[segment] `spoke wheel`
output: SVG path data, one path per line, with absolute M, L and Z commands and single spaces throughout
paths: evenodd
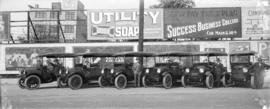
M 186 87 L 187 85 L 187 77 L 184 75 L 182 75 L 181 78 L 181 83 L 183 87 Z
M 98 83 L 100 87 L 106 87 L 108 85 L 108 81 L 104 79 L 106 78 L 102 77 L 104 76 L 100 76 L 98 79 Z
M 36 75 L 32 75 L 28 76 L 25 80 L 25 84 L 26 88 L 30 90 L 39 88 L 39 87 L 41 83 L 41 79 Z
M 63 88 L 67 86 L 67 83 L 63 81 L 61 77 L 58 77 L 57 80 L 57 84 L 59 88 Z
M 221 79 L 222 84 L 224 87 L 228 87 L 228 82 L 226 78 L 226 75 L 224 75 Z
M 117 89 L 124 89 L 126 87 L 127 83 L 127 79 L 125 75 L 121 74 L 119 75 L 115 78 L 115 85 Z
M 19 78 L 18 81 L 18 85 L 21 89 L 25 89 L 26 88 L 25 83 L 25 78 Z
M 151 83 L 148 78 L 147 76 L 143 76 L 142 79 L 142 83 L 144 87 L 149 87 Z
M 206 81 L 206 85 L 208 89 L 212 89 L 214 84 L 214 80 L 213 75 L 207 75 L 206 79 L 205 83 Z
M 163 84 L 163 87 L 167 89 L 171 88 L 172 86 L 172 78 L 170 74 L 165 74 L 163 77 L 163 82 L 162 80 Z
M 83 80 L 81 76 L 76 74 L 74 75 L 72 75 L 68 80 L 68 85 L 71 89 L 75 90 L 81 88 L 83 84 Z
M 254 76 L 252 74 L 250 81 L 250 87 L 254 89 L 255 87 L 255 83 Z

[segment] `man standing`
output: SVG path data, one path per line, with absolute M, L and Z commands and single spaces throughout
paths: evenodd
M 132 69 L 134 74 L 135 86 L 138 86 L 139 88 L 140 84 L 140 79 L 141 67 L 140 69 L 141 66 L 139 62 L 139 61 L 138 57 L 133 64 Z
M 253 88 L 257 89 L 261 89 L 263 86 L 264 78 L 264 74 L 263 74 L 265 69 L 269 68 L 270 66 L 264 63 L 263 62 L 261 58 L 258 58 L 258 62 L 257 62 L 250 67 L 249 70 L 250 68 L 253 72 L 251 73 L 254 73 L 254 83 L 255 87 Z
M 216 65 L 217 63 L 216 68 L 216 86 L 219 87 L 220 87 L 220 84 L 223 71 L 224 73 L 224 68 L 223 64 L 222 64 L 220 59 L 218 57 L 216 60 Z

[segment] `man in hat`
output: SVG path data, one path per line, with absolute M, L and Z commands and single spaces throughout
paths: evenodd
M 139 88 L 140 84 L 140 80 L 141 66 L 139 62 L 139 58 L 136 58 L 134 63 L 133 64 L 132 69 L 134 74 L 135 86 L 138 86 Z
M 263 88 L 264 76 L 264 70 L 270 68 L 270 66 L 264 63 L 263 62 L 261 57 L 259 57 L 256 63 L 252 65 L 249 69 L 253 70 L 252 71 L 253 74 L 254 72 L 254 86 L 255 84 L 254 88 L 256 89 L 260 89 Z
M 216 65 L 217 63 L 216 68 L 216 86 L 219 87 L 220 87 L 221 78 L 223 73 L 225 70 L 223 64 L 222 64 L 220 59 L 218 57 L 216 60 Z

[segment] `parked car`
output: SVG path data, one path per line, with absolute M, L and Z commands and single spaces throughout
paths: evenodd
M 19 76 L 18 84 L 20 88 L 35 89 L 40 87 L 40 84 L 46 83 L 50 83 L 56 81 L 57 81 L 58 85 L 58 87 L 62 87 L 66 86 L 66 83 L 62 81 L 61 76 L 62 74 L 63 76 L 66 72 L 65 64 L 64 66 L 63 63 L 65 63 L 65 58 L 74 58 L 75 56 L 75 54 L 69 53 L 50 53 L 48 54 L 43 54 L 38 56 L 37 58 L 39 58 L 39 65 L 33 68 L 26 68 L 20 71 L 21 72 Z M 59 63 L 59 59 L 63 61 L 62 63 Z M 53 59 L 54 59 L 55 62 L 49 61 Z M 44 60 L 47 59 L 49 60 Z
M 170 88 L 178 81 L 176 80 L 181 80 L 181 76 L 185 73 L 184 72 L 186 66 L 184 65 L 183 58 L 187 58 L 187 57 L 191 56 L 191 54 L 187 52 L 164 52 L 162 53 L 156 54 L 154 58 L 155 60 L 155 66 L 153 66 L 149 68 L 145 68 L 143 71 L 142 82 L 144 87 L 147 87 L 153 85 L 158 85 L 162 84 L 164 88 Z
M 222 77 L 222 82 L 225 86 L 227 84 L 231 84 L 231 83 L 235 85 L 239 84 L 241 85 L 252 86 L 250 87 L 254 86 L 254 76 L 252 70 L 253 69 L 249 69 L 252 65 L 252 64 L 251 60 L 254 59 L 254 56 L 256 52 L 252 51 L 236 51 L 238 52 L 233 52 L 229 53 L 230 63 L 231 71 L 229 71 L 230 73 L 231 74 L 227 76 L 223 78 Z
M 217 70 L 219 70 L 223 72 L 223 75 L 225 75 L 227 71 L 225 69 L 227 68 L 216 69 L 218 68 L 216 63 L 215 62 L 211 62 L 210 58 L 216 58 L 216 59 L 221 56 L 227 56 L 227 54 L 223 52 L 194 52 L 192 53 L 193 57 L 193 63 L 192 67 L 188 68 L 185 69 L 185 73 L 181 78 L 181 82 L 184 87 L 190 83 L 203 84 L 208 88 L 210 89 L 213 88 L 214 84 L 214 82 L 219 81 L 221 80 L 216 80 L 216 76 Z M 199 60 L 203 58 L 204 55 L 205 59 L 204 61 L 202 62 Z
M 110 84 L 114 84 L 116 88 L 120 89 L 124 89 L 127 85 L 127 83 L 132 81 L 135 82 L 134 77 L 134 71 L 132 70 L 134 57 L 149 57 L 154 55 L 151 53 L 139 52 L 135 52 L 131 51 L 133 52 L 121 52 L 114 55 L 114 56 L 113 68 L 111 69 L 103 70 L 99 80 L 103 82 L 100 82 L 102 87 L 107 85 Z
M 100 76 L 102 72 L 103 66 L 102 64 L 107 63 L 102 60 L 106 60 L 107 57 L 112 57 L 113 54 L 111 53 L 103 53 L 94 52 L 90 53 L 84 53 L 76 55 L 79 57 L 82 57 L 83 62 L 80 64 L 76 64 L 74 68 L 68 70 L 68 74 L 64 77 L 66 82 L 67 82 L 69 87 L 74 90 L 77 89 L 81 88 L 83 84 L 89 83 L 90 81 L 97 80 Z

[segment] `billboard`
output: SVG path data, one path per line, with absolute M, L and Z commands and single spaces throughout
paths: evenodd
M 241 8 L 235 7 L 233 8 L 209 8 L 177 9 L 164 9 L 164 34 L 165 38 L 223 38 L 240 37 L 242 36 L 241 27 Z
M 9 35 L 10 27 L 9 29 L 10 19 L 10 14 L 6 12 L 0 12 L 0 41 L 7 40 L 9 39 Z
M 259 56 L 261 56 L 264 61 L 268 64 L 270 64 L 270 56 L 269 58 L 270 54 L 270 42 L 258 42 L 258 52 Z
M 5 50 L 6 53 L 5 58 L 5 62 L 6 70 L 17 70 L 21 68 L 32 67 L 34 67 L 40 63 L 38 63 L 39 59 L 36 57 L 40 54 L 51 53 L 64 53 L 65 49 L 64 47 L 7 47 Z
M 270 38 L 270 8 L 266 8 L 252 7 L 254 8 L 248 7 L 244 7 L 246 8 L 242 8 L 242 30 L 243 38 L 247 38 L 258 39 L 261 37 Z
M 138 39 L 139 31 L 139 11 L 134 9 L 127 9 L 123 10 L 89 10 L 88 13 L 88 35 L 87 39 L 90 40 L 98 40 L 119 39 Z M 144 38 L 147 39 L 162 39 L 163 37 L 163 10 L 161 9 L 146 9 L 144 15 Z

